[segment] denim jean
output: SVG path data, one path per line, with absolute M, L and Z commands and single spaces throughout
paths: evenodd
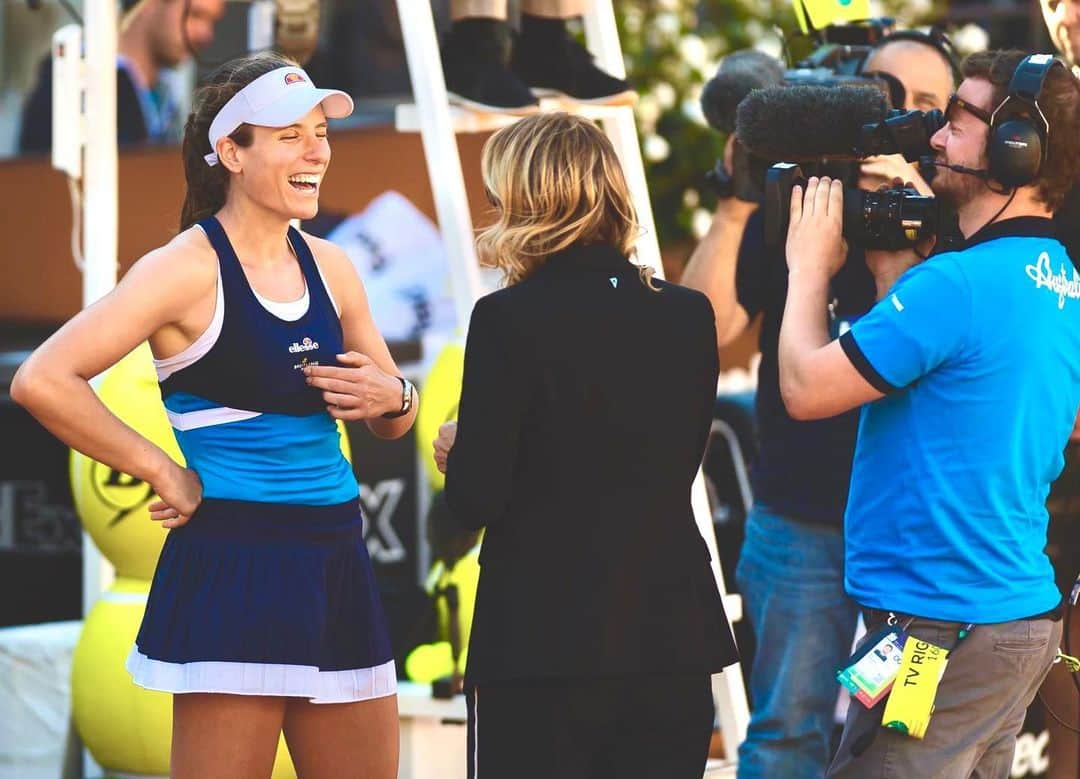
M 843 591 L 843 539 L 840 527 L 807 524 L 772 513 L 765 507 L 755 504 L 748 517 L 746 535 L 735 577 L 757 642 L 750 677 L 751 716 L 746 739 L 739 749 L 738 779 L 822 779 L 829 764 L 838 686 L 834 671 L 849 657 L 857 621 L 858 607 Z

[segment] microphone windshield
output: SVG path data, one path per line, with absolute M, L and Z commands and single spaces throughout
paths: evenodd
M 716 74 L 704 87 L 701 97 L 701 105 L 706 119 L 713 128 L 725 133 L 734 132 L 737 105 L 752 91 L 780 84 L 784 77 L 784 67 L 778 60 L 756 49 L 744 49 L 728 55 L 723 60 Z
M 857 158 L 855 151 L 864 125 L 882 121 L 888 113 L 887 99 L 881 90 L 872 86 L 820 86 L 799 85 L 773 87 L 755 91 L 738 105 L 735 131 L 738 139 L 756 155 L 770 159 L 788 161 L 814 161 L 824 157 L 838 157 Z

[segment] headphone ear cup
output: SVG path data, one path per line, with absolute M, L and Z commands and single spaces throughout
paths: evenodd
M 1013 118 L 1000 123 L 992 130 L 988 145 L 989 153 L 989 176 L 1004 186 L 1010 188 L 1024 186 L 1032 182 L 1039 174 L 1042 162 L 1043 144 L 1041 135 L 1029 120 L 1018 118 Z

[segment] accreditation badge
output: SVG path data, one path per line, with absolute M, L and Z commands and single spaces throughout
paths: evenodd
M 947 665 L 948 650 L 928 642 L 910 636 L 904 646 L 901 664 L 886 705 L 882 722 L 884 727 L 899 731 L 917 739 L 924 738 L 933 710 L 938 687 Z
M 837 671 L 836 678 L 851 694 L 854 698 L 868 708 L 872 708 L 890 691 L 901 668 L 904 647 L 910 639 L 902 628 L 896 625 L 886 625 L 869 636 L 849 660 L 846 666 Z

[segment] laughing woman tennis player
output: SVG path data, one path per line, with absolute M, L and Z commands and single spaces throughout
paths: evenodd
M 325 122 L 352 113 L 352 100 L 342 92 L 317 89 L 295 62 L 264 54 L 234 61 L 218 69 L 196 93 L 182 144 L 187 188 L 178 237 L 139 260 L 113 292 L 72 319 L 28 359 L 12 383 L 12 395 L 58 437 L 89 456 L 150 483 L 160 499 L 150 516 L 169 529 L 129 668 L 137 685 L 174 693 L 172 777 L 268 777 L 282 729 L 301 777 L 396 777 L 398 745 L 395 674 L 390 643 L 362 535 L 357 483 L 341 451 L 335 419 L 364 420 L 377 437 L 403 436 L 415 417 L 416 395 L 397 369 L 373 322 L 362 285 L 343 251 L 288 226 L 291 219 L 315 216 L 321 182 L 331 158 Z M 166 409 L 189 468 L 184 469 L 106 410 L 87 382 L 149 338 Z

